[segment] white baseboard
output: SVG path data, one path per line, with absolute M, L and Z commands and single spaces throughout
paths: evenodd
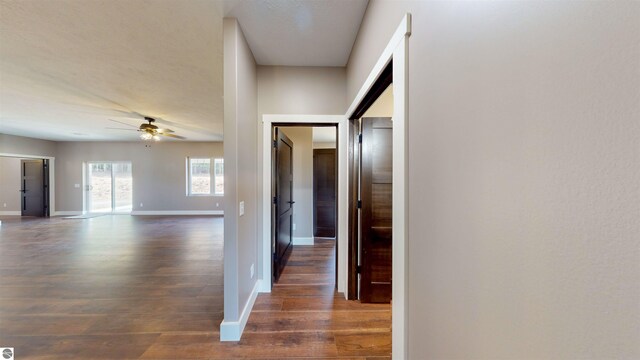
M 81 215 L 84 213 L 81 211 L 56 211 L 53 216 L 72 216 Z
M 157 211 L 143 211 L 137 210 L 131 212 L 131 215 L 224 215 L 224 210 L 205 210 L 201 211 L 181 210 Z
M 220 326 L 220 341 L 239 341 L 241 337 L 257 297 L 258 296 L 261 280 L 257 280 L 246 304 L 242 312 L 238 321 L 231 321 L 223 320 Z
M 0 211 L 0 216 L 19 216 L 21 215 L 21 211 Z
M 313 246 L 314 244 L 314 238 L 312 237 L 293 237 L 293 244 L 294 246 L 299 245 L 309 245 Z

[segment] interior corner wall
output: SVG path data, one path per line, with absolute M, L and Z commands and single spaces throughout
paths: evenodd
M 224 251 L 224 322 L 238 322 L 249 302 L 259 274 L 250 274 L 250 267 L 254 267 L 257 272 L 261 268 L 257 254 L 261 246 L 257 232 L 257 168 L 258 144 L 257 87 L 256 66 L 254 58 L 236 19 L 226 17 L 223 22 L 224 32 L 224 139 L 225 171 L 225 197 Z M 239 202 L 244 202 L 244 215 L 239 215 Z
M 222 210 L 224 205 L 224 196 L 187 196 L 187 182 L 186 161 L 187 157 L 223 158 L 223 142 L 195 142 L 163 141 L 150 143 L 137 141 L 135 142 L 57 142 L 56 181 L 55 189 L 56 195 L 56 211 L 79 212 L 83 211 L 83 165 L 88 162 L 113 161 L 129 161 L 132 165 L 133 191 L 133 211 L 213 211 Z
M 640 150 L 640 72 L 640 2 L 434 2 L 370 0 L 347 70 L 348 98 L 352 101 L 406 12 L 412 14 L 412 32 L 409 39 L 408 138 L 408 358 L 640 358 L 640 313 L 637 308 L 640 297 Z
M 285 133 L 293 143 L 293 199 L 295 203 L 293 206 L 293 219 L 294 229 L 293 231 L 294 245 L 297 238 L 313 239 L 313 156 L 312 127 L 280 127 L 279 129 Z

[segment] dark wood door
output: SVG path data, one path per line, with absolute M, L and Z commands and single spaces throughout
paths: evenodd
M 22 194 L 22 216 L 34 216 L 41 217 L 45 216 L 47 211 L 46 207 L 45 188 L 45 164 L 43 160 L 21 160 L 22 180 L 22 189 L 20 190 Z
M 273 266 L 274 276 L 274 280 L 277 281 L 285 266 L 293 247 L 292 242 L 293 206 L 294 202 L 292 197 L 293 193 L 293 143 L 283 132 L 276 128 L 275 133 L 275 170 L 274 174 L 275 186 L 274 202 L 275 206 L 275 232 L 274 261 Z
M 360 298 L 362 302 L 388 303 L 391 299 L 392 288 L 391 284 L 392 280 L 392 122 L 390 118 L 362 118 L 361 193 L 361 275 Z
M 336 149 L 313 149 L 313 187 L 314 209 L 314 237 L 327 237 L 334 238 L 336 235 L 336 178 Z

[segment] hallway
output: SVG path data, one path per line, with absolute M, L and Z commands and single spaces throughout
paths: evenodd
M 240 342 L 212 343 L 209 336 L 196 334 L 163 334 L 145 354 L 142 358 L 169 358 L 178 348 L 185 352 L 179 356 L 185 358 L 260 358 L 279 359 L 296 358 L 331 359 L 389 359 L 391 351 L 391 307 L 385 304 L 361 304 L 356 301 L 348 301 L 334 291 L 335 273 L 335 240 L 316 240 L 315 246 L 295 246 L 288 263 L 278 283 L 274 287 L 271 294 L 259 294 Z
M 47 219 L 4 217 L 0 229 L 0 339 L 4 346 L 14 347 L 18 359 L 72 359 L 127 358 L 163 359 L 298 358 L 302 357 L 358 359 L 388 357 L 390 352 L 390 307 L 386 305 L 363 305 L 334 294 L 334 241 L 319 241 L 313 246 L 295 247 L 285 273 L 271 294 L 260 294 L 240 343 L 219 343 L 219 326 L 223 312 L 222 235 L 223 221 L 222 217 L 161 217 L 104 216 L 85 220 L 56 218 Z

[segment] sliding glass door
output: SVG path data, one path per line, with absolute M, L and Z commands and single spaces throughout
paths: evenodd
M 86 182 L 87 186 L 86 207 L 87 211 L 93 213 L 106 213 L 113 212 L 124 213 L 131 212 L 132 208 L 132 168 L 130 162 L 92 162 L 87 164 L 86 172 L 87 176 Z
M 130 162 L 122 162 L 120 163 L 113 163 L 112 168 L 114 188 L 114 197 L 113 195 L 114 203 L 113 208 L 115 212 L 132 212 L 132 168 Z

